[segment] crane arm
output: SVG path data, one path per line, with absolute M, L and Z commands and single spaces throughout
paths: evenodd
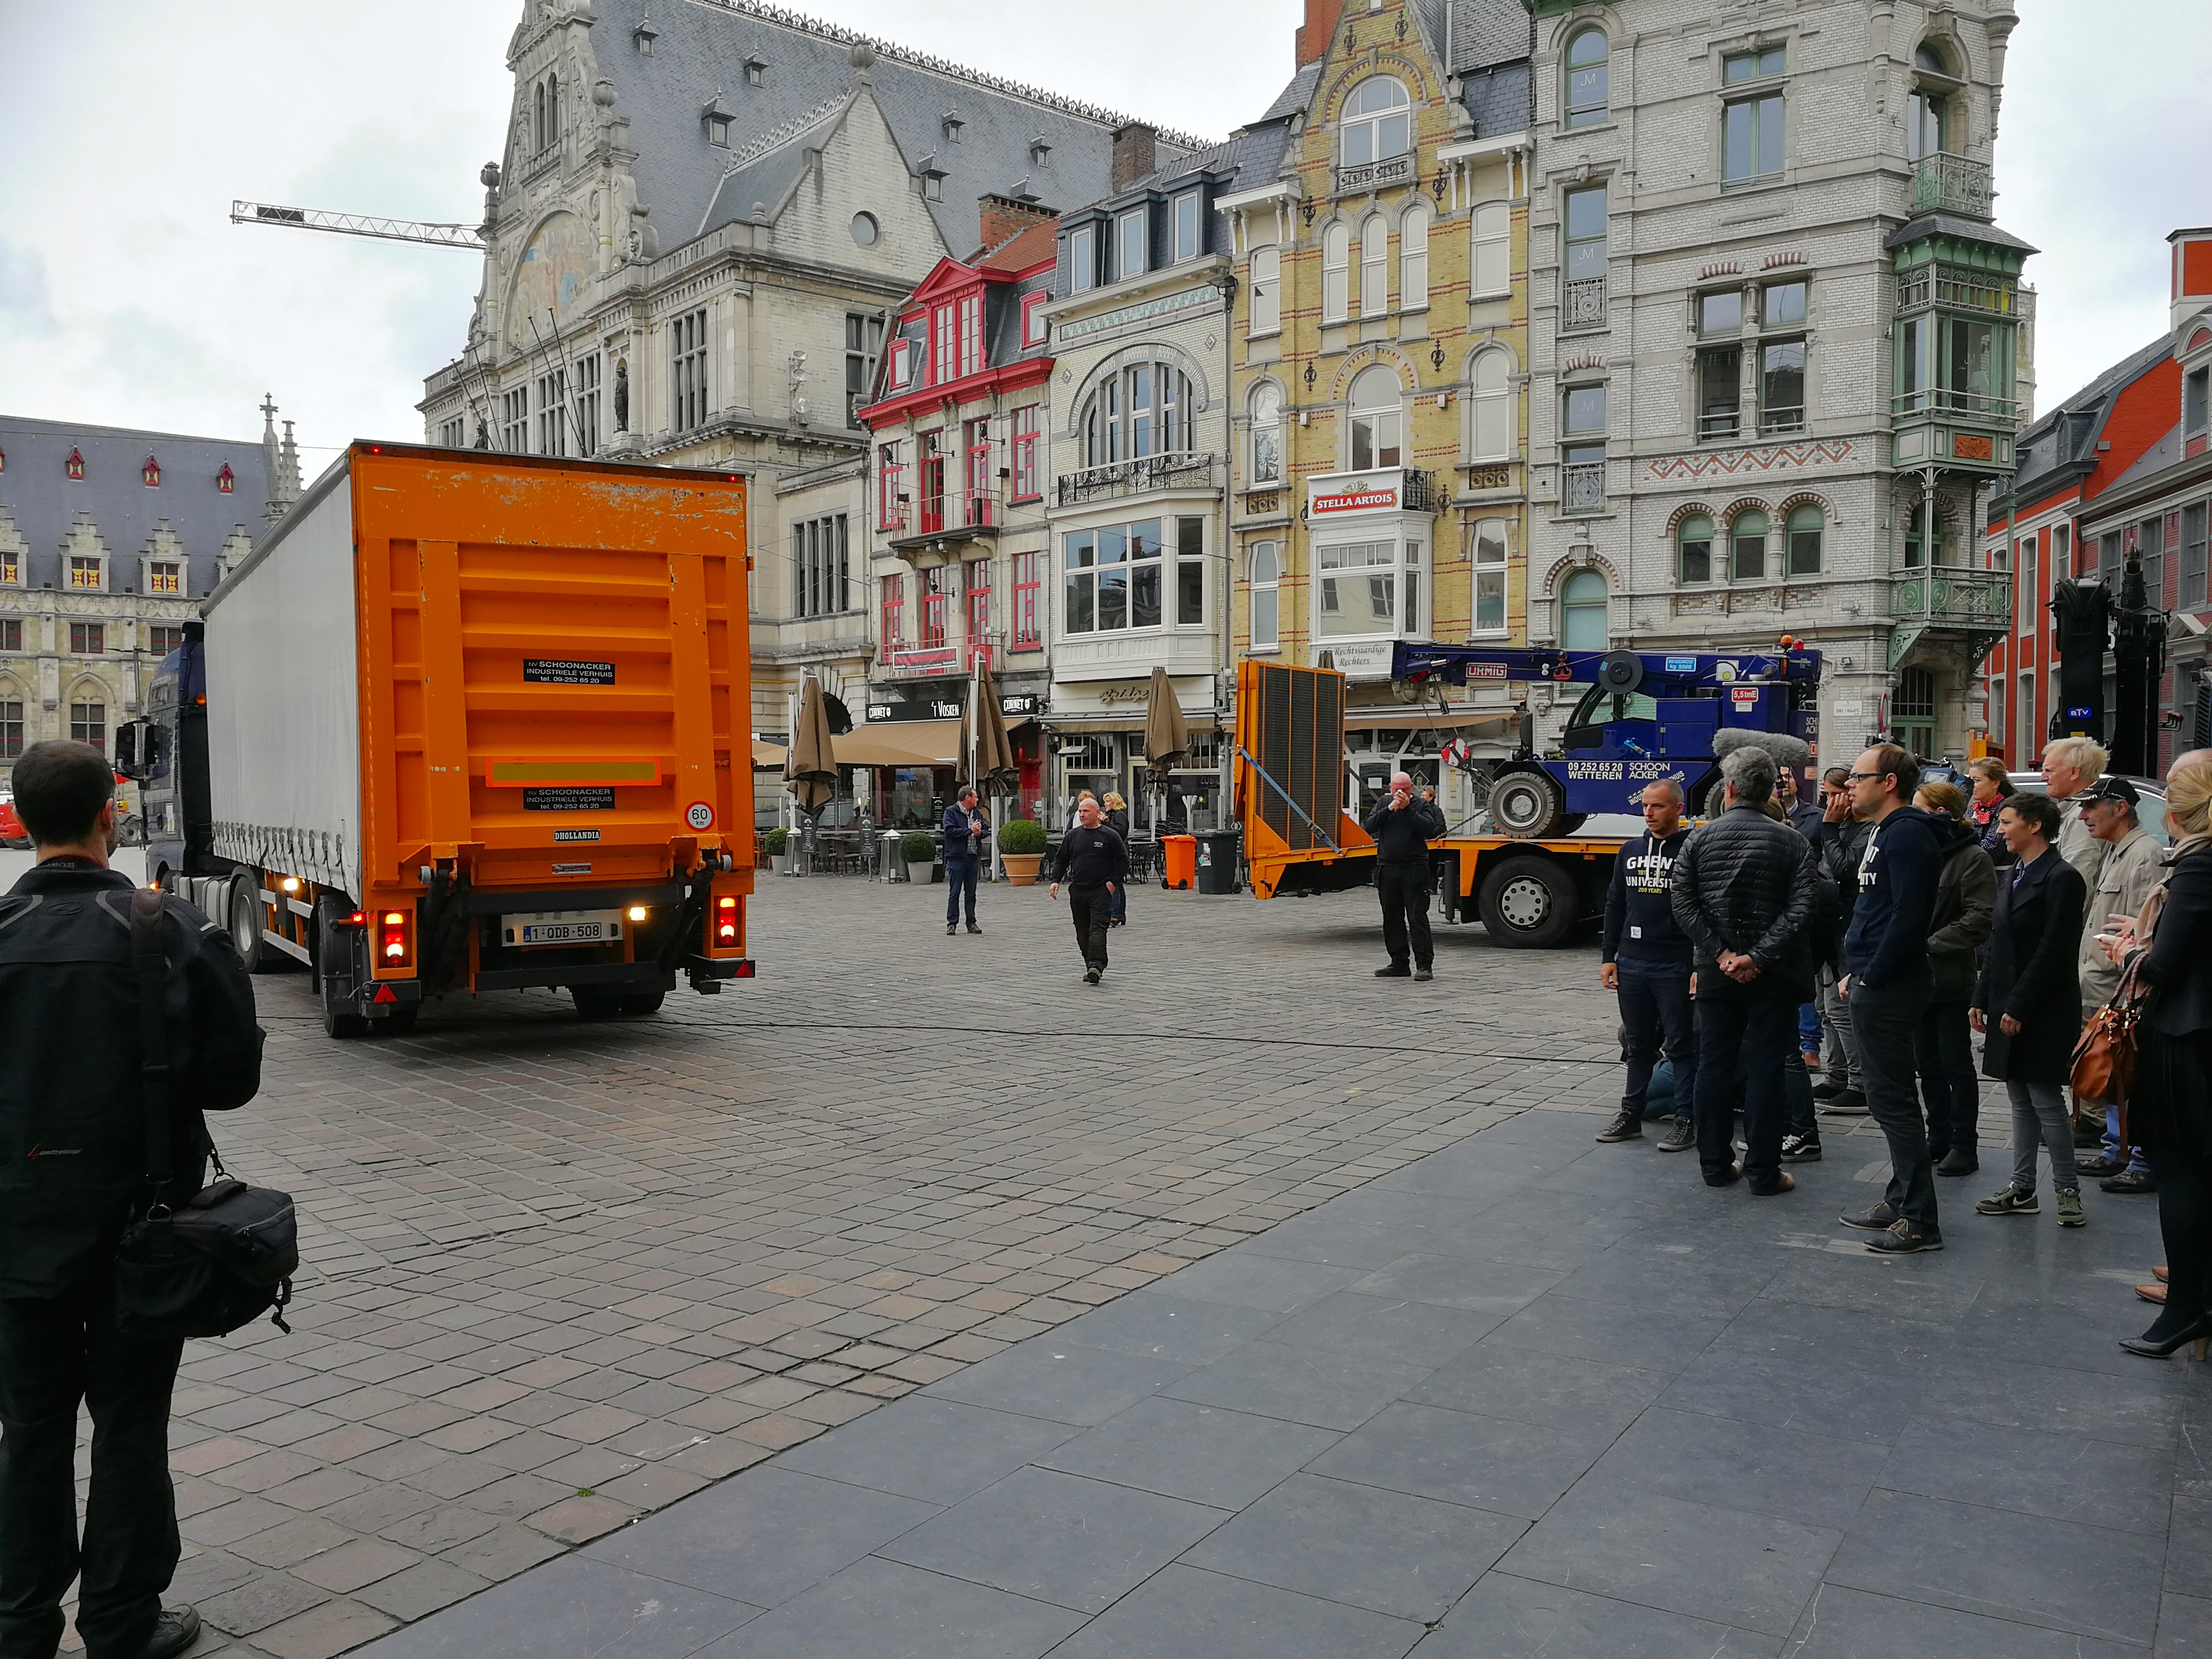
M 230 213 L 231 222 L 313 229 L 368 237 L 465 248 L 481 252 L 486 245 L 478 228 L 455 223 L 418 222 L 365 215 L 357 215 L 234 200 Z

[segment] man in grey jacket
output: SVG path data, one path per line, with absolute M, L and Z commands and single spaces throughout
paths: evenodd
M 2077 796 L 2080 818 L 2102 852 L 2102 865 L 2094 882 L 2085 916 L 2078 961 L 2084 1024 L 2118 989 L 2120 971 L 2095 941 L 2097 933 L 2109 932 L 2114 916 L 2136 917 L 2163 875 L 2162 849 L 2138 821 L 2139 792 L 2125 777 L 2106 776 L 2097 779 Z M 2153 1178 L 2141 1150 L 2120 1147 L 2118 1103 L 2106 1108 L 2106 1130 L 2097 1158 L 2077 1162 L 2080 1175 L 2103 1177 L 2100 1184 L 2107 1193 L 2140 1194 L 2156 1191 Z

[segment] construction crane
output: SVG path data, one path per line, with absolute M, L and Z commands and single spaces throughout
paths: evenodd
M 230 213 L 231 222 L 320 230 L 372 238 L 422 243 L 483 252 L 487 243 L 480 228 L 455 223 L 420 222 L 234 200 Z

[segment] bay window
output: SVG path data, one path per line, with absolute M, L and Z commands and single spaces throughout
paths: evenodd
M 1206 620 L 1206 571 L 1205 561 L 1205 519 L 1198 517 L 1179 517 L 1176 521 L 1176 623 L 1181 626 L 1202 626 Z
M 1203 626 L 1206 615 L 1205 519 L 1193 515 L 1166 521 L 1156 518 L 1070 532 L 1063 537 L 1064 588 L 1064 631 L 1070 635 L 1119 633 L 1159 629 L 1166 620 L 1167 583 L 1174 584 L 1174 621 L 1177 626 Z M 1164 530 L 1174 536 L 1173 576 L 1164 569 L 1170 559 L 1163 538 Z
M 1314 550 L 1316 594 L 1312 635 L 1318 640 L 1373 636 L 1419 637 L 1421 632 L 1423 543 L 1419 540 L 1391 538 L 1316 546 Z

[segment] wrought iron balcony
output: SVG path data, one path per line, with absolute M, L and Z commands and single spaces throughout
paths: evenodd
M 1410 152 L 1380 161 L 1337 167 L 1335 176 L 1335 191 L 1340 195 L 1379 189 L 1411 181 L 1414 174 L 1415 155 Z
M 2029 296 L 2021 293 L 2014 279 L 1955 267 L 1923 264 L 1901 275 L 1898 282 L 1896 309 L 1900 315 L 1936 306 L 2006 318 L 2030 315 Z
M 1567 281 L 1564 289 L 1560 325 L 1563 330 L 1595 329 L 1605 326 L 1607 319 L 1607 282 L 1603 276 Z
M 2012 579 L 2008 573 L 1940 566 L 1895 571 L 1889 580 L 1891 616 L 1901 622 L 1916 622 L 2004 631 L 2012 622 Z
M 1601 462 L 1568 465 L 1563 467 L 1562 509 L 1566 514 L 1603 513 L 1607 505 L 1606 465 Z
M 1963 419 L 1974 424 L 2009 428 L 2018 425 L 2020 405 L 2017 398 L 1939 387 L 1898 393 L 1893 398 L 1893 416 L 1900 420 L 1930 415 L 1942 415 Z
M 1941 152 L 1923 157 L 1916 164 L 1911 198 L 1911 207 L 1915 213 L 1934 211 L 1953 213 L 1987 222 L 1992 217 L 1993 187 L 1990 165 L 1960 155 Z
M 1213 484 L 1215 454 L 1180 452 L 1114 463 L 1057 477 L 1055 486 L 1057 505 L 1066 507 L 1091 500 L 1139 494 L 1158 489 L 1211 489 Z

